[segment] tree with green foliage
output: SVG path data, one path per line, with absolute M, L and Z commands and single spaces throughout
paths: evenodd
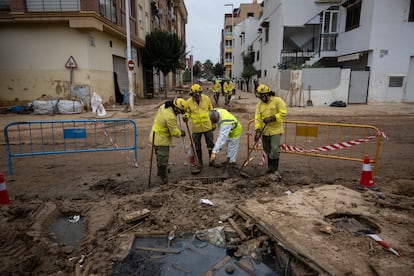
M 193 66 L 193 78 L 197 78 L 201 77 L 202 67 L 202 65 L 200 61 L 196 61 Z
M 203 67 L 202 77 L 203 77 L 207 79 L 211 79 L 213 76 L 213 64 L 210 59 L 208 59 L 204 62 Z
M 253 66 L 255 54 L 249 46 L 250 50 L 250 51 L 247 55 L 243 55 L 243 70 L 241 74 L 241 77 L 245 80 L 246 84 L 246 87 L 247 91 L 250 91 L 249 86 L 251 77 L 258 74 L 258 73 L 254 66 Z
M 220 77 L 224 75 L 224 71 L 225 71 L 224 65 L 220 63 L 216 63 L 214 66 L 213 71 L 214 76 L 218 76 Z
M 154 68 L 158 71 L 162 72 L 164 76 L 164 83 L 166 83 L 166 76 L 171 72 L 176 72 L 176 70 L 181 68 L 183 63 L 183 59 L 185 59 L 185 45 L 179 38 L 177 34 L 158 30 L 156 30 L 146 35 L 146 42 L 145 47 L 142 51 L 143 64 L 147 67 Z M 165 98 L 167 98 L 167 89 L 164 90 Z

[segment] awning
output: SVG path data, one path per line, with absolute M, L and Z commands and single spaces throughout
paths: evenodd
M 356 54 L 351 54 L 338 57 L 337 60 L 339 62 L 343 62 L 353 60 L 358 60 L 362 54 L 363 53 L 354 53 Z

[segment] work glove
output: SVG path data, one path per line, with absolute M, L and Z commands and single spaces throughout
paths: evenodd
M 212 153 L 210 157 L 210 162 L 214 162 L 216 158 L 217 154 L 216 153 Z
M 271 115 L 273 116 L 269 116 L 265 118 L 264 118 L 263 122 L 266 124 L 272 122 L 272 121 L 276 121 L 276 119 L 275 115 Z
M 185 137 L 186 134 L 184 130 L 181 130 L 181 137 Z
M 186 124 L 187 123 L 189 119 L 188 116 L 183 116 L 183 120 Z
M 260 131 L 261 133 L 260 129 L 256 129 L 255 132 L 255 137 L 254 138 L 255 142 L 258 142 L 261 137 L 261 134 Z

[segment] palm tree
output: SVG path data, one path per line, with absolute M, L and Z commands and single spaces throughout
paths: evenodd
M 164 76 L 164 83 L 166 83 L 166 77 L 170 72 L 174 72 L 181 67 L 182 63 L 185 58 L 185 47 L 184 43 L 180 40 L 176 34 L 158 30 L 155 30 L 146 36 L 146 43 L 145 47 L 142 51 L 143 65 L 149 68 L 153 68 L 158 71 L 162 72 Z M 167 89 L 164 90 L 165 98 L 167 98 Z

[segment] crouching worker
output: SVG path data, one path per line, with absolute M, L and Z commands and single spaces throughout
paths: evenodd
M 240 139 L 242 132 L 242 126 L 238 119 L 225 109 L 217 108 L 209 112 L 210 119 L 213 124 L 213 130 L 216 126 L 219 130 L 219 133 L 213 149 L 211 156 L 209 161 L 216 165 L 213 166 L 217 167 L 219 166 L 215 162 L 218 153 L 223 146 L 227 143 L 227 162 L 231 165 L 235 167 L 237 166 L 236 161 Z
M 154 147 L 157 160 L 158 176 L 160 176 L 163 184 L 168 183 L 168 176 L 167 176 L 169 156 L 169 150 L 172 139 L 172 137 L 180 138 L 185 136 L 185 132 L 177 127 L 177 115 L 186 113 L 187 107 L 187 102 L 181 98 L 175 98 L 172 100 L 167 101 L 159 107 L 154 119 L 154 120 L 149 138 L 150 143 L 154 143 Z

